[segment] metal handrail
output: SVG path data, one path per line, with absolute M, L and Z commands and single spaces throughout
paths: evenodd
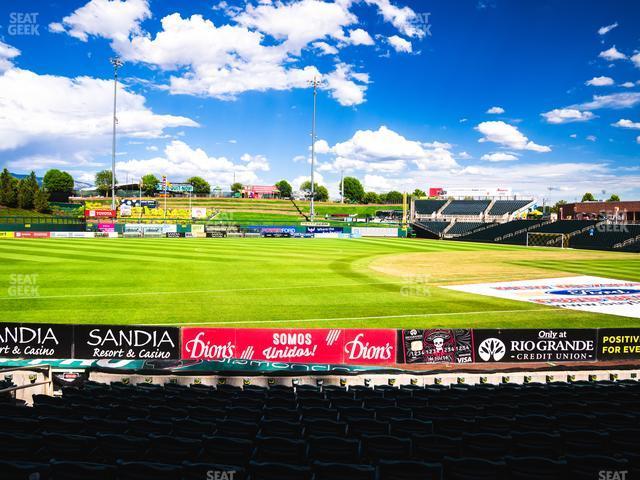
M 0 390 L 0 394 L 9 393 L 19 390 L 34 387 L 45 385 L 48 385 L 52 383 L 52 379 L 48 379 L 50 380 L 40 382 L 27 384 L 8 388 Z

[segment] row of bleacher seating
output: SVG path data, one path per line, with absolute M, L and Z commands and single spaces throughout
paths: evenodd
M 19 462 L 34 462 L 46 478 L 71 480 L 83 478 L 156 479 L 196 478 L 195 473 L 219 469 L 240 472 L 237 477 L 268 480 L 361 478 L 372 480 L 420 478 L 470 479 L 509 478 L 517 479 L 596 478 L 599 471 L 615 466 L 640 474 L 640 384 L 635 381 L 587 382 L 518 385 L 432 386 L 370 387 L 256 387 L 156 385 L 97 384 L 87 383 L 84 388 L 65 388 L 62 398 L 34 396 L 35 407 L 1 406 L 0 432 L 0 469 L 3 473 L 28 468 Z M 84 468 L 76 462 L 91 462 L 99 465 Z
M 580 234 L 575 236 L 570 239 L 570 247 L 575 248 L 581 248 L 601 250 L 610 250 L 617 244 L 619 244 L 630 238 L 634 238 L 640 235 L 640 225 L 631 224 L 629 225 L 617 225 L 605 224 L 592 230 L 588 230 Z M 640 242 L 638 246 L 640 249 Z
M 484 224 L 481 222 L 455 222 L 451 228 L 447 231 L 447 235 L 463 235 L 468 232 L 470 232 L 475 229 L 482 226 Z
M 444 221 L 419 221 L 418 225 L 436 234 L 440 234 L 449 226 L 450 222 Z
M 445 200 L 431 200 L 416 200 L 414 204 L 415 213 L 422 215 L 430 215 L 437 212 L 439 210 L 444 206 L 447 201 Z
M 460 215 L 464 216 L 481 215 L 488 207 L 491 202 L 490 200 L 454 200 L 448 205 L 447 205 L 441 213 L 444 215 Z
M 495 215 L 497 216 L 515 212 L 523 208 L 532 202 L 532 200 L 497 200 L 491 208 L 488 213 L 488 215 Z
M 462 238 L 465 241 L 487 242 L 490 243 L 496 242 L 503 238 L 506 235 L 525 230 L 533 229 L 543 222 L 536 220 L 514 220 L 514 221 L 503 223 L 489 224 L 486 229 L 471 232 Z
M 555 222 L 542 223 L 540 227 L 530 230 L 530 232 L 541 233 L 555 233 L 568 235 L 596 225 L 597 221 L 591 220 L 559 220 Z M 505 239 L 504 243 L 526 245 L 527 239 L 527 232 Z

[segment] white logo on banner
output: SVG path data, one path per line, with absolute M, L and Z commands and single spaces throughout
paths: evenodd
M 494 338 L 488 338 L 481 342 L 478 348 L 478 353 L 480 357 L 484 361 L 491 361 L 492 359 L 495 361 L 500 361 L 504 356 L 506 352 L 506 348 L 504 343 L 500 339 Z

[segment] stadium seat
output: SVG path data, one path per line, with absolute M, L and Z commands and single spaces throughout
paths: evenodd
M 0 428 L 3 433 L 18 433 L 35 434 L 40 431 L 40 423 L 38 419 L 6 416 L 0 416 Z
M 511 436 L 500 435 L 489 433 L 464 433 L 462 436 L 462 456 L 495 460 L 509 454 L 512 440 Z
M 118 464 L 118 480 L 173 480 L 181 478 L 182 472 L 182 466 L 178 465 L 171 465 L 159 463 L 147 462 L 122 462 Z
M 225 436 L 234 438 L 251 439 L 255 438 L 258 430 L 258 426 L 257 422 L 252 422 L 229 420 L 225 420 L 217 423 L 215 429 L 215 436 Z
M 172 426 L 171 422 L 165 421 L 156 421 L 148 420 L 145 418 L 133 418 L 129 417 L 127 420 L 127 429 L 126 433 L 129 435 L 146 436 L 152 433 L 160 435 L 169 435 L 172 431 Z
M 376 463 L 382 459 L 393 460 L 410 460 L 412 450 L 410 439 L 386 435 L 368 435 L 364 434 L 361 439 L 362 443 L 362 457 L 372 463 Z
M 356 439 L 348 439 L 336 437 L 322 436 L 309 436 L 306 441 L 307 445 L 307 455 L 310 461 L 317 461 L 330 463 L 351 462 L 359 462 L 361 453 L 360 441 Z
M 557 433 L 537 432 L 520 432 L 516 431 L 511 433 L 512 438 L 511 451 L 514 456 L 522 456 L 553 457 L 558 455 L 562 450 L 561 436 Z
M 45 458 L 59 460 L 82 461 L 90 462 L 93 457 L 93 452 L 96 446 L 96 438 L 92 436 L 51 433 L 42 433 L 43 452 L 39 453 L 39 458 L 44 458 L 40 455 L 45 455 Z
M 117 434 L 106 434 L 96 433 L 96 443 L 97 447 L 94 454 L 97 461 L 108 463 L 112 463 L 117 460 L 130 461 L 144 458 L 146 452 L 149 447 L 149 442 L 146 438 L 140 437 Z
M 314 480 L 376 480 L 376 471 L 375 467 L 368 465 L 347 464 L 333 463 L 313 462 Z
M 3 480 L 28 480 L 32 479 L 36 480 L 49 478 L 50 465 L 46 463 L 23 462 L 17 461 L 8 461 L 0 460 L 0 470 Z
M 387 435 L 389 432 L 389 423 L 387 422 L 370 419 L 357 419 L 349 421 L 348 434 L 351 437 L 359 437 L 364 434 L 373 435 Z
M 212 435 L 215 426 L 212 423 L 204 422 L 188 418 L 183 418 L 181 419 L 177 419 L 173 421 L 173 434 L 180 437 L 195 438 L 199 438 L 203 435 Z
M 442 465 L 437 463 L 429 463 L 414 461 L 381 460 L 378 465 L 378 480 L 413 480 L 417 479 L 424 480 L 442 480 Z
M 431 462 L 441 462 L 444 457 L 449 456 L 454 457 L 460 455 L 461 441 L 460 437 L 452 437 L 436 434 L 415 434 L 411 436 L 413 452 L 413 458 L 416 460 Z
M 483 459 L 464 457 L 453 458 L 449 457 L 445 457 L 443 461 L 444 477 L 448 480 L 500 480 L 506 478 L 506 464 L 502 461 L 492 461 Z
M 567 463 L 563 460 L 557 460 L 549 458 L 535 456 L 515 457 L 506 456 L 505 459 L 507 465 L 508 477 L 511 480 L 564 480 L 568 478 Z
M 414 419 L 392 419 L 390 422 L 390 434 L 395 436 L 404 437 L 409 437 L 414 434 L 428 434 L 433 433 L 433 423 L 429 421 Z
M 199 456 L 199 461 L 208 463 L 221 464 L 229 464 L 233 465 L 246 466 L 251 457 L 254 447 L 253 442 L 249 440 L 222 436 L 202 436 L 202 443 L 203 446 Z
M 50 465 L 50 473 L 49 480 L 85 480 L 89 479 L 104 480 L 115 480 L 124 477 L 119 477 L 117 467 L 110 465 L 106 465 L 88 462 L 70 461 L 52 461 Z
M 198 439 L 185 438 L 170 436 L 150 434 L 149 437 L 150 447 L 147 452 L 147 456 L 149 460 L 157 462 L 172 463 L 180 463 L 186 459 L 196 459 L 201 448 L 201 441 Z
M 313 475 L 311 469 L 306 466 L 297 466 L 272 462 L 259 462 L 251 461 L 249 467 L 251 480 L 313 480 Z
M 347 434 L 347 430 L 348 424 L 344 422 L 339 422 L 331 420 L 310 420 L 304 419 L 303 423 L 305 430 L 305 434 L 308 436 L 312 435 L 317 436 L 322 436 L 345 437 Z
M 261 420 L 260 427 L 258 433 L 259 436 L 267 437 L 272 436 L 290 438 L 295 439 L 302 438 L 304 430 L 303 426 L 298 422 L 293 422 L 281 420 Z
M 584 480 L 598 478 L 601 471 L 623 471 L 627 469 L 629 464 L 626 459 L 618 458 L 602 455 L 567 455 L 566 459 L 568 466 L 569 478 L 577 480 Z
M 301 440 L 294 440 L 286 438 L 274 437 L 258 437 L 255 442 L 256 447 L 252 457 L 253 461 L 262 463 L 267 462 L 285 463 L 297 465 L 306 463 L 306 451 L 305 442 Z

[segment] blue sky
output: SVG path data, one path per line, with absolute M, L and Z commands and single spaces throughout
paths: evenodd
M 624 199 L 640 198 L 640 3 L 625 1 L 571 2 L 531 0 L 429 1 L 372 0 L 231 2 L 134 0 L 42 1 L 0 5 L 0 165 L 18 173 L 63 168 L 79 180 L 90 181 L 95 172 L 110 165 L 112 74 L 109 58 L 118 54 L 124 61 L 119 92 L 118 180 L 133 180 L 146 173 L 166 174 L 175 182 L 197 174 L 224 188 L 235 178 L 248 184 L 271 184 L 285 177 L 297 187 L 308 175 L 312 95 L 308 83 L 315 76 L 323 81 L 318 96 L 317 142 L 319 179 L 335 196 L 341 172 L 361 178 L 367 190 L 381 191 L 436 187 L 511 187 L 515 193 L 533 195 L 540 199 L 575 199 L 587 190 L 602 198 L 616 192 Z

